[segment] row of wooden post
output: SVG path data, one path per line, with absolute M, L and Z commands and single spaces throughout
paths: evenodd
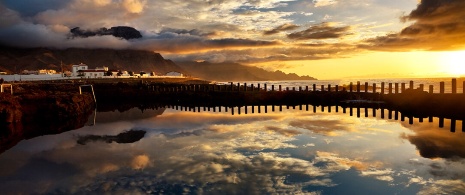
M 258 83 L 256 87 L 252 83 L 249 87 L 245 82 L 241 87 L 240 83 L 235 84 L 231 82 L 229 86 L 227 85 L 183 85 L 171 87 L 163 86 L 147 86 L 149 90 L 163 92 L 170 92 L 193 91 L 201 91 L 205 92 L 210 91 L 245 91 L 243 92 L 252 91 L 268 91 L 267 84 L 264 84 L 263 90 Z M 406 87 L 406 83 L 400 83 L 400 89 L 399 87 L 399 83 L 388 83 L 387 94 L 397 94 L 403 92 L 407 89 Z M 364 82 L 364 89 L 362 92 L 361 88 L 362 86 L 359 80 L 356 85 L 351 82 L 349 86 L 348 92 L 355 92 L 359 93 L 361 92 L 368 93 L 369 86 L 368 82 Z M 338 92 L 341 87 L 337 84 L 333 89 L 331 84 L 328 84 L 326 89 L 324 84 L 320 86 L 320 91 L 333 91 Z M 298 87 L 298 91 L 317 91 L 317 85 L 313 84 L 310 90 L 308 85 L 304 88 L 300 86 Z M 452 79 L 452 89 L 451 93 L 456 95 L 457 91 L 457 79 Z M 386 94 L 386 83 L 382 82 L 380 88 L 380 94 Z M 440 92 L 438 93 L 445 94 L 445 82 L 440 82 Z M 377 93 L 377 86 L 374 82 L 371 87 L 372 87 L 372 93 Z M 296 91 L 296 87 L 286 87 L 285 91 Z M 414 89 L 414 82 L 410 80 L 409 84 L 408 89 Z M 434 90 L 434 86 L 430 84 L 428 92 L 433 94 Z M 424 84 L 419 84 L 419 90 L 424 91 Z M 278 85 L 277 91 L 283 91 L 281 85 Z M 271 91 L 275 92 L 275 85 L 271 85 Z M 465 95 L 465 80 L 463 83 L 463 92 Z M 341 91 L 347 91 L 346 87 L 342 87 Z

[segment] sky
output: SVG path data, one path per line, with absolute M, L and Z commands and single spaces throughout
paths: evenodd
M 461 0 L 256 0 L 249 1 L 237 0 L 176 0 L 172 1 L 156 0 L 0 0 L 0 44 L 24 47 L 87 48 L 139 49 L 153 51 L 175 61 L 207 61 L 215 63 L 234 62 L 263 68 L 269 70 L 278 70 L 311 76 L 321 79 L 356 78 L 421 77 L 465 76 L 465 1 Z M 85 38 L 70 38 L 70 29 L 77 27 L 90 30 L 115 26 L 127 26 L 134 27 L 142 33 L 143 38 L 126 40 L 110 36 L 100 36 Z

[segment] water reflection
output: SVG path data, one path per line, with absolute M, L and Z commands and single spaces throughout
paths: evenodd
M 413 194 L 417 193 L 438 194 L 465 193 L 465 160 L 464 154 L 465 132 L 450 133 L 447 129 L 451 123 L 447 118 L 444 123 L 445 128 L 439 128 L 439 120 L 434 118 L 433 122 L 420 122 L 420 119 L 412 118 L 412 125 L 407 121 L 395 121 L 404 118 L 402 114 L 383 109 L 323 107 L 298 106 L 251 106 L 236 108 L 220 107 L 202 108 L 172 107 L 152 112 L 144 109 L 144 117 L 124 117 L 115 121 L 117 113 L 97 113 L 97 123 L 57 135 L 43 136 L 21 142 L 13 148 L 0 155 L 0 193 L 58 193 L 63 194 L 114 193 L 217 194 L 226 192 L 233 194 L 309 193 L 314 194 L 393 194 L 398 193 Z M 101 136 L 116 135 L 129 130 L 141 130 L 146 132 L 144 137 L 136 142 L 125 144 L 98 142 L 88 142 L 84 145 L 76 143 L 80 137 L 88 135 Z M 141 110 L 129 110 L 137 115 Z M 457 121 L 455 125 L 460 126 L 462 121 Z M 100 117 L 107 118 L 99 122 Z M 351 114 L 345 113 L 348 108 Z

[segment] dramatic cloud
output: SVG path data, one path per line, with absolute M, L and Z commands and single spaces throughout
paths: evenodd
M 335 27 L 330 23 L 322 23 L 317 25 L 312 26 L 306 30 L 289 34 L 287 37 L 291 39 L 303 40 L 314 39 L 327 39 L 340 38 L 350 34 L 352 34 L 348 31 L 350 30 L 350 26 Z
M 294 24 L 292 24 L 286 23 L 288 24 L 284 24 L 277 27 L 271 30 L 266 31 L 265 30 L 263 34 L 265 35 L 269 35 L 276 34 L 280 32 L 294 30 L 298 28 L 299 28 L 299 26 Z
M 404 51 L 407 50 L 449 50 L 460 49 L 465 46 L 465 11 L 465 1 L 459 0 L 422 0 L 416 9 L 412 11 L 409 15 L 402 17 L 402 21 L 413 21 L 413 23 L 398 33 L 393 33 L 385 36 L 381 36 L 367 41 L 368 45 L 363 47 L 367 47 L 371 49 L 390 50 Z
M 414 131 L 416 134 L 403 134 L 402 137 L 407 140 L 411 143 L 415 145 L 419 152 L 422 157 L 429 158 L 443 158 L 453 160 L 459 157 L 461 158 L 465 158 L 465 142 L 463 142 L 463 137 L 458 136 L 452 133 L 444 132 L 444 129 L 439 128 L 439 124 L 437 120 L 433 123 L 416 123 L 412 125 L 408 125 L 408 128 Z M 449 124 L 443 128 L 450 128 Z

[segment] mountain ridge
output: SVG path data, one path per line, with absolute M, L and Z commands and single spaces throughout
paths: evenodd
M 176 62 L 177 65 L 189 72 L 195 77 L 199 77 L 204 79 L 218 81 L 238 81 L 251 80 L 255 81 L 276 80 L 316 80 L 316 78 L 308 76 L 299 76 L 294 73 L 289 73 L 287 74 L 279 70 L 273 71 L 275 72 L 265 70 L 261 68 L 243 65 L 238 63 L 211 63 L 206 61 L 204 62 Z
M 236 63 L 220 63 L 198 62 L 175 62 L 171 60 L 163 58 L 161 54 L 152 51 L 124 49 L 120 50 L 110 49 L 89 49 L 75 48 L 61 49 L 39 48 L 18 48 L 4 47 L 0 46 L 0 71 L 5 72 L 18 74 L 24 70 L 30 70 L 51 69 L 59 72 L 72 70 L 72 65 L 83 63 L 89 66 L 91 69 L 105 66 L 112 70 L 124 70 L 136 72 L 142 71 L 149 72 L 154 72 L 160 76 L 172 71 L 180 72 L 186 75 L 207 80 L 224 81 L 257 80 L 257 81 L 270 80 L 315 80 L 315 78 L 307 76 L 299 76 L 293 73 L 287 74 L 281 71 L 276 71 L 272 72 L 256 67 L 247 66 Z

